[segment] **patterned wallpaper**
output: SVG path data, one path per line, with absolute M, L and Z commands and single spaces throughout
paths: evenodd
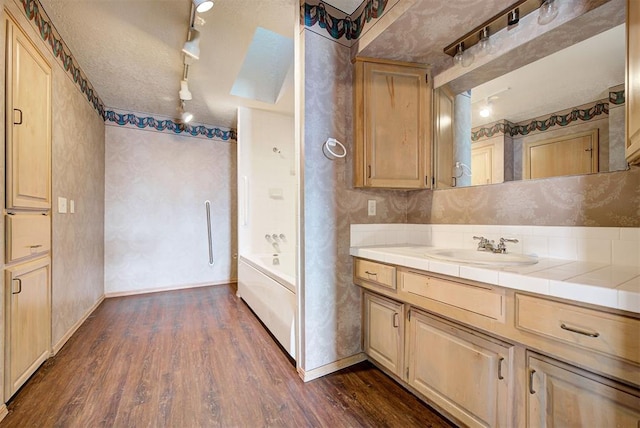
M 177 123 L 173 120 L 168 118 L 161 118 L 139 113 L 109 109 L 104 112 L 104 118 L 106 123 L 120 126 L 164 132 L 175 134 L 181 134 L 185 136 L 189 136 L 205 138 L 224 141 L 235 140 L 237 139 L 236 131 L 232 129 L 215 127 L 209 127 L 205 125 L 188 124 L 184 125 Z
M 54 66 L 53 71 L 52 193 L 54 204 L 59 195 L 75 201 L 75 213 L 60 214 L 53 210 L 52 242 L 52 315 L 53 319 L 52 342 L 54 346 L 104 294 L 104 182 L 105 126 L 100 116 L 96 115 L 91 105 L 82 100 L 83 96 L 74 86 L 73 82 L 65 76 L 62 68 Z
M 105 294 L 122 293 L 228 281 L 236 278 L 236 264 L 232 257 L 237 247 L 236 210 L 236 145 L 226 142 L 214 141 L 124 127 L 106 125 L 105 210 Z M 208 243 L 204 200 L 211 200 L 215 266 L 208 265 Z
M 75 59 L 57 31 L 38 0 L 16 0 L 22 7 L 22 11 L 38 34 L 41 39 L 47 44 L 54 58 L 58 59 L 60 64 L 73 80 L 81 91 L 85 96 L 87 101 L 91 104 L 100 116 L 103 116 L 105 108 L 103 103 L 87 78 L 80 68 Z
M 352 262 L 349 253 L 350 223 L 402 223 L 406 221 L 407 198 L 403 191 L 363 191 L 352 188 L 352 78 L 349 49 L 306 29 L 303 33 L 306 53 L 305 62 L 305 95 L 303 223 L 304 245 L 303 325 L 302 360 L 297 363 L 307 371 L 361 352 L 360 290 L 352 284 Z M 322 152 L 322 146 L 328 137 L 335 137 L 347 147 L 347 158 L 330 161 Z M 367 199 L 377 200 L 377 216 L 367 217 Z
M 407 223 L 512 225 L 640 227 L 640 168 L 635 166 L 632 170 L 577 176 L 519 181 L 493 185 L 431 191 L 409 192 Z
M 361 6 L 356 9 L 352 15 L 347 15 L 329 5 L 327 11 L 327 5 L 321 1 L 305 2 L 301 5 L 301 23 L 310 28 L 315 26 L 316 24 L 333 38 L 338 40 L 344 37 L 347 40 L 356 40 L 361 34 L 366 23 L 381 17 L 385 10 L 388 0 L 365 0 Z

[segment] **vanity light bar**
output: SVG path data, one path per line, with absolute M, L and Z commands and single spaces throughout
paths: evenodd
M 456 48 L 460 43 L 464 43 L 464 50 L 468 49 L 475 44 L 479 43 L 481 31 L 488 27 L 490 36 L 509 26 L 509 16 L 517 7 L 519 15 L 519 19 L 521 19 L 530 13 L 538 9 L 544 1 L 541 0 L 519 0 L 510 6 L 483 23 L 443 49 L 445 53 L 453 57 L 456 53 Z

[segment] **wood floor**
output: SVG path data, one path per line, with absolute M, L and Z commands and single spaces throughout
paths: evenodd
M 294 427 L 450 427 L 446 421 L 370 364 L 366 362 L 305 384 L 298 376 L 292 363 L 230 286 L 211 287 L 119 298 L 107 299 L 83 325 L 56 356 L 45 363 L 8 405 L 9 415 L 0 423 L 0 427 Z

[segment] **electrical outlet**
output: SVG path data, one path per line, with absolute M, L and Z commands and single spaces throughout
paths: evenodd
M 375 216 L 376 214 L 376 200 L 368 200 L 368 215 L 371 216 Z

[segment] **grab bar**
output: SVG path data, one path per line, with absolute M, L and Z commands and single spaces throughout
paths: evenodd
M 209 261 L 209 265 L 213 265 L 214 263 L 213 252 L 212 242 L 211 219 L 210 201 L 206 200 L 208 201 L 205 201 L 206 215 L 207 225 L 208 239 Z

